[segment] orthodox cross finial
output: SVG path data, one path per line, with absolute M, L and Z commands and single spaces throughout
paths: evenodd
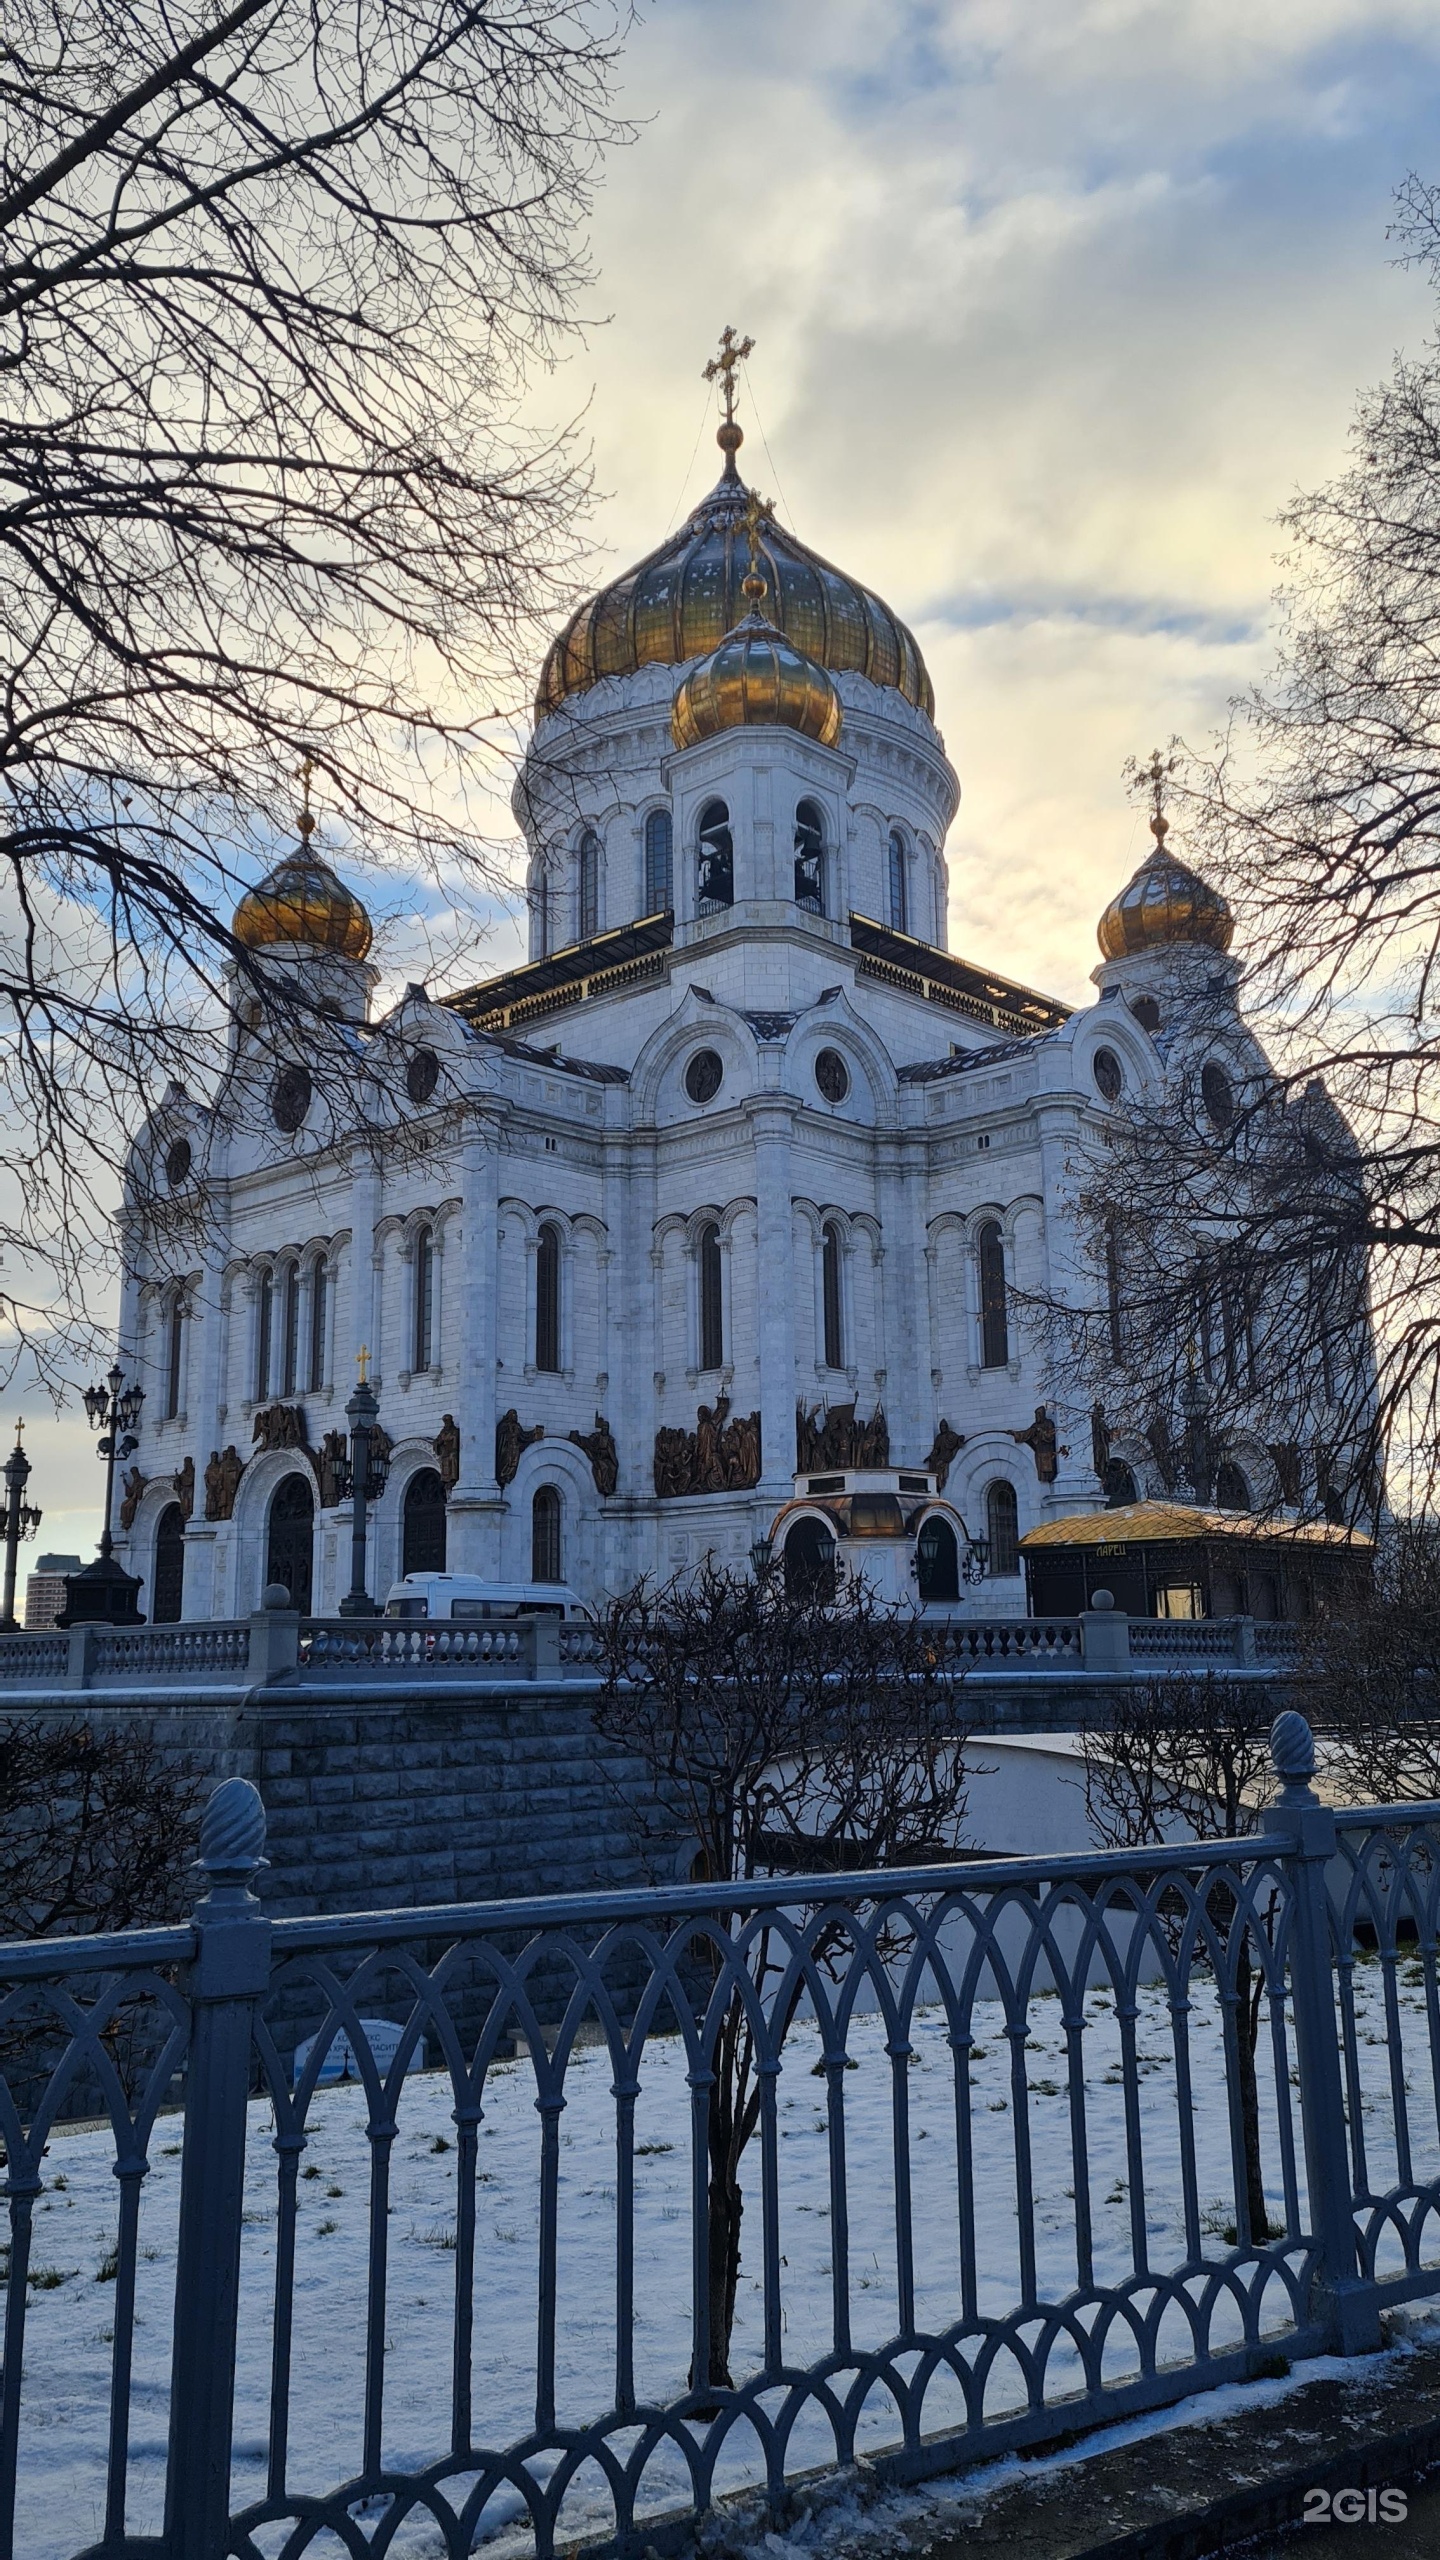
M 368 1371 L 370 1356 L 367 1346 L 362 1346 L 357 1355 L 357 1366 L 360 1384 L 364 1385 L 368 1383 Z
M 1172 756 L 1167 762 L 1163 761 L 1158 747 L 1153 749 L 1149 766 L 1139 770 L 1139 780 L 1150 788 L 1152 799 L 1152 814 L 1149 828 L 1161 848 L 1168 830 L 1168 821 L 1164 813 L 1166 783 L 1177 767 L 1178 758 Z
M 719 352 L 703 369 L 702 379 L 721 382 L 725 413 L 717 432 L 717 442 L 725 456 L 724 479 L 728 484 L 739 481 L 733 457 L 743 441 L 743 432 L 734 417 L 735 371 L 753 349 L 754 341 L 749 336 L 737 341 L 733 328 L 727 324 L 722 333 Z
M 302 781 L 302 805 L 298 823 L 298 830 L 303 845 L 307 845 L 316 825 L 316 821 L 311 808 L 311 777 L 315 769 L 314 760 L 307 751 L 294 777 Z
M 755 343 L 749 336 L 737 341 L 733 327 L 727 324 L 721 335 L 719 351 L 703 369 L 702 378 L 707 381 L 722 380 L 725 409 L 725 422 L 728 426 L 734 422 L 734 372 L 753 350 Z

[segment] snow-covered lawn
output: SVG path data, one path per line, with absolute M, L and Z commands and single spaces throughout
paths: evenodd
M 65 2560 L 101 2531 L 117 2208 L 110 2135 L 81 2130 L 53 2138 L 34 2231 L 16 2550 L 26 2560 Z M 326 2493 L 360 2468 L 370 2167 L 363 2091 L 343 2085 L 316 2094 L 299 2190 L 289 2487 Z M 407 2470 L 441 2458 L 449 2444 L 456 2159 L 449 2081 L 432 2071 L 406 2082 L 392 2161 L 385 2344 L 385 2460 Z M 473 2369 L 474 2441 L 495 2448 L 524 2437 L 534 2423 L 540 2124 L 524 2059 L 492 2076 L 480 2135 Z M 602 2048 L 573 2058 L 562 2115 L 556 2408 L 562 2428 L 601 2417 L 614 2399 L 616 2206 L 612 2069 Z M 667 2401 L 685 2390 L 690 2338 L 690 2099 L 681 2044 L 665 2038 L 647 2046 L 636 2114 L 635 2383 L 641 2401 Z M 803 2368 L 832 2347 L 828 2142 L 816 2031 L 795 2027 L 779 2085 L 780 2233 L 786 2362 Z M 852 2331 L 857 2348 L 878 2348 L 897 2328 L 891 2069 L 880 2020 L 854 2022 L 845 2085 Z M 180 2174 L 180 2118 L 158 2123 L 142 2197 L 127 2523 L 133 2533 L 157 2531 L 163 2494 L 171 2289 Z M 938 2332 L 960 2316 L 954 2067 L 939 2010 L 917 2013 L 908 2085 L 918 2326 Z M 981 2313 L 1006 2315 L 1021 2297 L 1010 2048 L 995 2004 L 980 2005 L 970 2080 Z M 237 2506 L 263 2494 L 270 2380 L 276 2203 L 270 2108 L 252 2106 L 243 2246 L 234 2497 Z M 1034 1999 L 1025 2053 L 1040 2297 L 1061 2300 L 1077 2281 L 1066 2049 L 1055 1998 Z M 1110 1999 L 1089 1998 L 1085 2075 L 1096 2280 L 1113 2284 L 1134 2269 L 1118 2030 Z M 1170 2020 L 1159 1987 L 1142 1993 L 1138 2045 L 1147 2246 L 1157 2270 L 1185 2259 Z M 1190 2024 L 1205 2253 L 1223 2263 L 1234 2210 L 1218 2016 L 1208 1984 L 1194 1984 Z M 1395 2178 L 1379 1964 L 1362 1963 L 1357 1976 L 1371 2182 L 1382 2190 Z M 1440 2174 L 1420 1969 L 1403 1965 L 1401 1996 L 1415 2176 Z M 745 2249 L 733 2358 L 737 2381 L 759 2364 L 761 2351 L 759 2142 L 749 2153 Z M 593 2471 L 580 2477 L 563 2514 L 566 2540 L 607 2528 L 610 2506 Z M 647 2509 L 686 2503 L 680 2458 L 659 2453 L 647 2478 Z M 877 2385 L 858 2431 L 862 2449 L 895 2440 L 895 2405 Z M 732 2435 L 716 2486 L 736 2486 L 760 2470 L 753 2437 Z M 791 2438 L 792 2469 L 834 2457 L 818 2412 Z M 959 2392 L 939 2376 L 925 2405 L 926 2432 L 955 2423 Z M 988 2409 L 1022 2401 L 1015 2367 L 1001 2362 Z M 441 2548 L 429 2529 L 400 2543 L 409 2560 Z M 1076 2366 L 1054 2361 L 1051 2392 L 1075 2388 Z M 1176 2314 L 1161 2358 L 1188 2352 Z M 1238 2319 L 1221 2311 L 1211 2343 L 1238 2336 Z M 487 2511 L 492 2530 L 515 2517 L 514 2498 Z M 1134 2370 L 1120 2335 L 1107 2372 Z

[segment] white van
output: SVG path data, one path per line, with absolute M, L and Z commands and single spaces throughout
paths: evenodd
M 408 1622 L 494 1623 L 533 1617 L 552 1617 L 568 1621 L 582 1619 L 586 1613 L 578 1595 L 566 1584 L 506 1584 L 464 1574 L 412 1573 L 390 1587 L 383 1612 L 386 1620 Z

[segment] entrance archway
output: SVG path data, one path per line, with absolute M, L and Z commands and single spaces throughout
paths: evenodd
M 182 1615 L 185 1519 L 179 1502 L 166 1506 L 158 1524 L 154 1552 L 150 1616 L 152 1625 L 178 1623 Z
M 832 1596 L 835 1584 L 836 1542 L 822 1521 L 814 1517 L 800 1519 L 791 1529 L 784 1542 L 783 1561 L 786 1592 L 790 1597 L 825 1602 Z
M 959 1600 L 959 1569 L 957 1541 L 951 1523 L 933 1513 L 922 1525 L 916 1547 L 917 1586 L 921 1603 Z
M 446 1565 L 446 1508 L 444 1486 L 437 1470 L 425 1467 L 412 1476 L 404 1491 L 402 1514 L 402 1574 L 444 1572 Z
M 271 1500 L 268 1521 L 265 1582 L 283 1584 L 290 1593 L 291 1606 L 308 1615 L 312 1607 L 314 1495 L 308 1478 L 296 1472 L 285 1476 Z

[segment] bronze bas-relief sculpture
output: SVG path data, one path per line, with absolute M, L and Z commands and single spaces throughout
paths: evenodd
M 653 1464 L 655 1492 L 662 1498 L 747 1489 L 759 1481 L 761 1470 L 761 1425 L 759 1412 L 730 1418 L 729 1398 L 722 1394 L 713 1407 L 701 1405 L 693 1433 L 677 1427 L 663 1427 L 656 1432 Z
M 232 1443 L 223 1452 L 213 1449 L 204 1474 L 205 1499 L 204 1516 L 208 1522 L 229 1521 L 233 1516 L 235 1503 L 246 1462 Z
M 853 1401 L 829 1408 L 797 1406 L 796 1433 L 796 1464 L 798 1472 L 888 1468 L 890 1461 L 889 1430 L 883 1407 L 877 1407 L 869 1422 L 859 1421 Z
M 583 1433 L 572 1429 L 567 1436 L 589 1459 L 596 1489 L 603 1499 L 613 1495 L 617 1491 L 619 1466 L 617 1445 L 606 1418 L 597 1412 L 593 1432 Z
M 521 1426 L 516 1408 L 512 1407 L 497 1419 L 495 1437 L 495 1474 L 498 1485 L 503 1487 L 513 1481 L 525 1449 L 545 1436 L 542 1423 L 527 1430 Z

